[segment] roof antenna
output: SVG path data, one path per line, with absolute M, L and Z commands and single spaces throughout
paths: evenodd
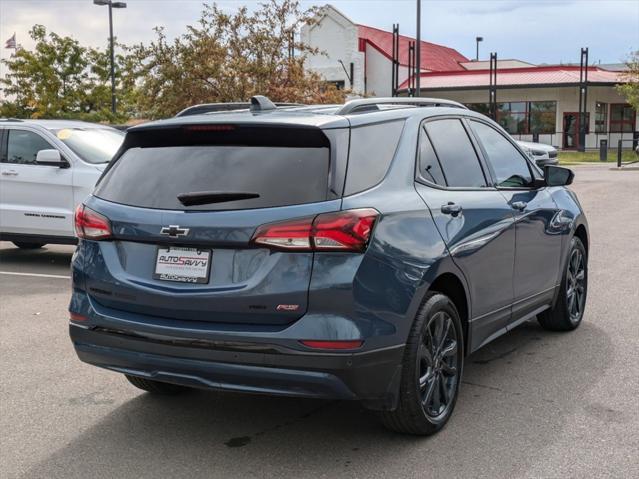
M 256 95 L 250 98 L 250 111 L 254 112 L 263 111 L 275 110 L 277 107 L 271 100 L 265 96 L 261 95 Z

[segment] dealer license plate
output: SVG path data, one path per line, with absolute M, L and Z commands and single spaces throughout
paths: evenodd
M 194 248 L 178 247 L 158 247 L 155 270 L 153 277 L 155 279 L 170 281 L 192 283 L 208 283 L 211 259 L 211 251 Z

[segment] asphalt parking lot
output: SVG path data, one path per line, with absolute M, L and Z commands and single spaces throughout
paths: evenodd
M 9 243 L 0 243 L 0 477 L 84 478 L 91 477 L 187 477 L 191 479 L 202 477 L 363 477 L 492 477 L 639 477 L 639 171 L 609 171 L 605 165 L 577 167 L 574 187 L 588 215 L 591 233 L 589 298 L 583 325 L 573 333 L 548 333 L 531 321 L 468 358 L 457 408 L 448 426 L 438 435 L 427 439 L 389 434 L 377 421 L 375 416 L 355 403 L 284 399 L 197 391 L 180 397 L 156 398 L 133 388 L 122 376 L 85 365 L 76 358 L 67 334 L 68 276 L 72 247 L 52 246 L 36 252 L 20 251 Z

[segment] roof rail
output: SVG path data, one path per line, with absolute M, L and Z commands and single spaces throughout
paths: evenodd
M 210 103 L 193 105 L 184 109 L 175 115 L 177 117 L 188 116 L 207 113 L 223 112 L 237 110 L 244 110 L 251 109 L 251 111 L 267 111 L 264 107 L 253 110 L 251 102 L 227 102 L 225 103 Z M 286 107 L 305 106 L 305 105 L 297 103 L 276 102 L 272 104 L 276 107 Z
M 396 97 L 388 98 L 371 98 L 351 100 L 345 103 L 335 114 L 342 115 L 375 111 L 379 110 L 379 105 L 391 105 L 425 107 L 451 107 L 467 109 L 463 104 L 450 100 L 430 98 Z
M 24 120 L 16 118 L 12 118 L 10 117 L 6 118 L 2 117 L 1 119 L 0 117 L 0 121 L 7 122 L 23 122 Z

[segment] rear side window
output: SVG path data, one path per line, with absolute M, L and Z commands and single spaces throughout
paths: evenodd
M 404 120 L 396 121 L 353 128 L 351 130 L 350 149 L 348 161 L 348 169 L 346 178 L 345 195 L 349 195 L 369 189 L 378 184 L 384 177 L 394 156 L 404 125 Z
M 419 152 L 419 174 L 421 178 L 429 182 L 446 187 L 446 182 L 441 165 L 436 155 L 431 142 L 426 132 L 425 126 L 420 129 Z
M 329 147 L 306 148 L 245 146 L 163 146 L 165 147 L 130 148 L 114 164 L 96 188 L 94 195 L 105 200 L 128 205 L 159 209 L 182 210 L 233 210 L 282 206 L 323 201 L 327 199 L 329 162 Z M 179 194 L 210 192 L 215 194 L 234 193 L 248 193 L 260 196 L 252 198 L 185 206 L 178 199 Z
M 3 161 L 16 164 L 36 164 L 36 159 L 38 151 L 53 148 L 46 140 L 36 133 L 30 131 L 14 129 L 8 130 L 7 157 Z
M 468 135 L 460 120 L 456 119 L 446 119 L 427 122 L 425 127 L 440 165 L 448 187 L 481 187 L 486 186 L 486 180 L 477 155 Z
M 532 182 L 532 177 L 530 169 L 527 162 L 520 152 L 499 132 L 486 124 L 475 121 L 471 121 L 472 128 L 482 145 L 495 174 L 495 179 L 498 187 L 524 187 L 528 185 Z

